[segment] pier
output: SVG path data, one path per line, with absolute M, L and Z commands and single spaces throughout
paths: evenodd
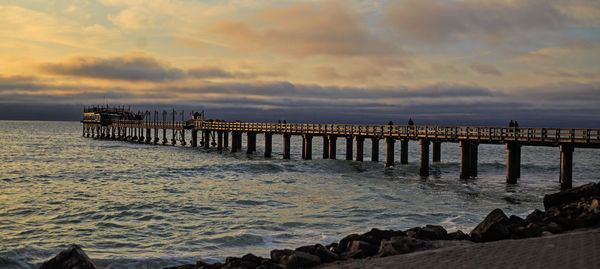
M 246 153 L 250 154 L 256 152 L 257 134 L 264 135 L 264 158 L 271 158 L 273 150 L 272 143 L 273 135 L 282 136 L 283 144 L 281 151 L 284 159 L 290 159 L 291 137 L 298 136 L 302 138 L 302 158 L 310 161 L 313 157 L 313 137 L 323 138 L 323 159 L 336 159 L 337 140 L 345 141 L 346 153 L 344 159 L 362 162 L 364 153 L 364 141 L 369 138 L 372 143 L 372 162 L 379 162 L 379 142 L 386 143 L 385 166 L 390 167 L 396 166 L 394 148 L 398 140 L 400 145 L 400 165 L 408 164 L 408 140 L 419 141 L 420 149 L 420 175 L 424 177 L 429 175 L 430 167 L 430 147 L 432 147 L 432 162 L 441 162 L 441 143 L 458 143 L 460 147 L 460 165 L 459 178 L 466 179 L 476 177 L 478 172 L 478 144 L 497 144 L 506 147 L 507 164 L 506 183 L 515 184 L 520 177 L 521 151 L 522 146 L 541 146 L 558 148 L 560 153 L 560 168 L 559 183 L 564 190 L 572 187 L 573 154 L 576 148 L 600 148 L 600 129 L 508 127 L 454 126 L 375 125 L 347 124 L 268 123 L 230 122 L 206 120 L 196 117 L 189 120 L 175 120 L 175 110 L 171 119 L 166 121 L 166 112 L 163 112 L 163 120 L 157 120 L 159 113 L 155 112 L 155 120 L 101 120 L 85 117 L 83 121 L 83 136 L 136 142 L 149 144 L 176 145 L 186 146 L 186 132 L 190 133 L 189 147 L 212 148 L 234 152 L 242 152 L 242 136 L 246 135 Z

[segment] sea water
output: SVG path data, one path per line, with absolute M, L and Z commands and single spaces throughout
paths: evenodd
M 479 145 L 479 177 L 467 180 L 459 180 L 460 148 L 456 143 L 442 143 L 442 162 L 431 164 L 431 176 L 424 178 L 419 176 L 419 146 L 417 142 L 409 142 L 409 164 L 385 168 L 383 164 L 370 161 L 371 143 L 365 140 L 365 162 L 322 159 L 322 139 L 315 137 L 313 143 L 313 160 L 301 160 L 301 137 L 292 137 L 292 160 L 282 160 L 282 136 L 273 136 L 273 158 L 263 159 L 263 137 L 257 137 L 257 152 L 252 154 L 176 146 L 159 146 L 82 137 L 82 125 L 76 122 L 32 122 L 0 121 L 0 268 L 35 268 L 71 244 L 79 244 L 100 268 L 158 268 L 202 261 L 209 262 L 223 261 L 226 256 L 240 256 L 250 252 L 265 257 L 275 248 L 293 248 L 310 244 L 334 242 L 349 234 L 366 232 L 374 227 L 382 229 L 404 229 L 431 224 L 440 224 L 450 231 L 460 230 L 468 232 L 492 210 L 496 208 L 524 217 L 534 208 L 541 208 L 544 194 L 559 191 L 559 149 L 552 147 L 522 147 L 521 177 L 516 185 L 506 185 L 506 148 L 502 145 Z M 573 186 L 600 181 L 600 150 L 576 149 L 574 153 Z M 337 157 L 345 157 L 344 138 L 338 138 Z M 384 160 L 385 144 L 380 142 L 380 160 Z

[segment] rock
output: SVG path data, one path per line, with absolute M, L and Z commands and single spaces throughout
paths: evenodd
M 546 210 L 552 207 L 559 207 L 567 203 L 577 201 L 581 198 L 593 196 L 600 196 L 600 184 L 594 183 L 590 183 L 571 189 L 562 191 L 557 193 L 545 195 L 544 198 L 544 206 Z
M 418 239 L 427 240 L 447 240 L 447 232 L 442 226 L 434 225 L 427 225 L 424 227 L 417 227 L 407 230 L 406 234 L 410 237 L 413 237 Z
M 495 209 L 479 224 L 471 231 L 470 235 L 471 239 L 475 242 L 486 242 L 499 240 L 509 238 L 510 233 L 507 227 L 508 221 L 508 217 L 499 209 Z
M 534 223 L 531 223 L 524 227 L 520 226 L 512 230 L 511 231 L 511 238 L 523 238 L 534 237 L 538 237 L 542 235 L 542 230 L 540 226 Z
M 406 234 L 405 232 L 401 231 L 385 230 L 381 230 L 374 228 L 368 232 L 361 235 L 360 236 L 360 240 L 375 245 L 379 246 L 380 242 L 383 240 L 388 240 L 392 237 L 397 236 L 405 236 Z
M 263 258 L 258 257 L 250 253 L 245 255 L 241 258 L 235 257 L 227 257 L 226 260 L 224 267 L 227 268 L 236 268 L 253 269 L 257 267 L 262 264 L 263 260 Z
M 372 256 L 376 254 L 378 250 L 378 244 L 377 246 L 364 241 L 358 240 L 354 240 L 356 241 L 352 241 L 349 250 L 350 253 L 361 251 L 364 257 L 365 257 Z
M 337 243 L 332 243 L 325 246 L 329 251 L 336 253 L 336 249 L 337 249 L 339 244 Z
M 331 262 L 333 261 L 340 260 L 340 256 L 337 254 L 332 252 L 328 249 L 320 244 L 316 244 L 316 245 L 309 246 L 305 246 L 297 248 L 296 251 L 300 251 L 308 253 L 319 257 L 323 263 Z
M 277 250 L 272 250 L 270 253 L 271 260 L 275 263 L 284 265 L 288 263 L 288 260 L 290 256 L 294 254 L 294 251 L 289 249 L 278 250 L 276 249 Z
M 336 249 L 335 248 L 335 253 L 341 253 L 345 251 L 350 247 L 349 245 L 352 241 L 361 239 L 359 238 L 361 237 L 357 234 L 351 234 L 341 239 Z
M 447 240 L 470 240 L 470 239 L 469 235 L 466 234 L 460 230 L 450 233 L 448 233 L 447 238 Z
M 53 258 L 43 263 L 39 268 L 42 269 L 96 269 L 96 267 L 82 249 L 77 245 L 73 245 L 61 252 Z
M 317 265 L 321 264 L 321 260 L 318 256 L 310 254 L 305 252 L 299 251 L 295 251 L 294 255 L 292 255 L 296 257 L 296 264 L 301 268 L 313 267 Z
M 587 211 L 591 213 L 598 214 L 600 214 L 600 209 L 599 200 L 597 199 L 593 199 L 590 204 L 587 208 Z
M 538 223 L 536 224 L 542 223 L 545 217 L 546 217 L 546 213 L 543 212 L 537 209 L 534 210 L 534 211 L 529 214 L 526 218 L 526 221 L 530 223 Z
M 390 256 L 412 252 L 416 250 L 423 249 L 429 247 L 429 245 L 426 241 L 418 239 L 412 237 L 402 236 L 397 237 L 393 237 L 389 240 L 383 240 L 380 245 L 379 249 L 377 253 L 377 257 L 383 257 Z
M 564 230 L 565 232 L 565 228 L 559 224 L 555 222 L 550 222 L 549 224 L 543 227 L 542 228 L 543 231 L 546 231 L 554 234 L 563 232 Z

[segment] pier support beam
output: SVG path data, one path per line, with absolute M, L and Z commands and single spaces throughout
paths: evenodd
M 432 143 L 433 147 L 432 158 L 432 162 L 436 163 L 441 161 L 441 142 L 439 141 L 433 141 Z
M 392 137 L 386 137 L 386 162 L 385 166 L 388 167 L 392 167 L 394 164 L 394 149 L 395 139 Z
M 291 144 L 290 146 L 291 140 L 291 134 L 287 133 L 284 133 L 283 136 L 283 159 L 290 159 L 290 152 Z
M 265 141 L 264 152 L 264 157 L 267 158 L 271 158 L 272 152 L 272 138 L 273 134 L 271 133 L 265 133 L 264 136 Z
M 180 142 L 182 146 L 185 146 L 187 142 L 186 143 L 185 134 L 186 133 L 184 128 L 183 130 L 182 128 L 181 133 L 181 140 Z
M 175 129 L 172 129 L 172 134 L 171 145 L 174 146 L 176 145 L 176 133 Z
M 461 154 L 460 175 L 460 179 L 469 179 L 471 175 L 471 143 L 467 141 L 461 141 L 460 140 L 459 145 L 461 149 Z
M 403 164 L 408 164 L 408 139 L 402 139 L 401 141 L 400 139 L 401 149 L 400 163 Z
M 519 160 L 520 158 L 520 149 L 521 145 L 515 142 L 511 142 L 506 144 L 507 154 L 507 177 L 506 181 L 510 184 L 516 184 L 520 168 Z
M 218 150 L 222 150 L 223 148 L 223 131 L 217 131 L 217 148 Z
M 429 174 L 429 148 L 430 142 L 431 141 L 423 139 L 425 140 L 420 140 L 420 176 L 428 176 Z
M 361 162 L 363 161 L 364 149 L 364 137 L 362 136 L 356 136 L 355 141 L 356 139 L 356 156 L 355 160 Z
M 329 158 L 332 159 L 336 159 L 336 144 L 337 136 L 333 135 L 329 135 L 328 137 L 329 143 Z
M 191 134 L 192 138 L 191 147 L 197 147 L 197 133 L 198 131 L 194 129 L 193 129 Z
M 234 153 L 238 151 L 238 145 L 235 143 L 238 143 L 237 136 L 237 131 L 232 131 L 231 134 L 232 139 L 231 140 L 231 152 Z
M 323 137 L 323 159 L 328 159 L 329 157 L 329 137 L 326 135 L 321 136 Z
M 247 132 L 247 149 L 246 153 L 249 154 L 250 154 L 256 151 L 256 133 L 254 132 Z
M 223 134 L 223 147 L 225 148 L 229 147 L 229 140 L 228 135 L 229 137 L 229 132 L 227 131 L 226 130 Z
M 478 143 L 473 142 L 471 143 L 470 144 L 470 176 L 473 177 L 477 177 L 478 171 Z M 520 147 L 519 146 L 519 151 L 520 151 Z M 519 157 L 520 155 L 520 153 L 519 152 Z
M 303 137 L 304 147 L 304 159 L 307 160 L 311 160 L 312 158 L 312 142 L 313 136 L 309 134 L 305 134 Z
M 150 144 L 152 139 L 151 134 L 151 130 L 150 128 L 146 128 L 146 141 L 145 139 L 146 144 Z
M 372 139 L 371 137 L 372 145 L 372 150 L 371 157 L 371 161 L 376 162 L 380 161 L 379 160 L 379 138 L 377 138 L 373 137 Z
M 348 136 L 347 138 L 346 136 L 346 160 L 352 160 L 353 158 L 353 138 L 352 136 Z
M 301 157 L 304 161 L 306 158 L 306 143 L 304 135 L 302 135 L 302 139 L 301 152 Z
M 208 130 L 204 130 L 203 133 L 203 145 L 204 149 L 209 149 L 210 147 L 210 131 Z
M 560 147 L 561 156 L 560 157 L 560 176 L 559 181 L 561 185 L 561 189 L 572 189 L 572 164 L 574 148 L 573 144 L 561 144 Z

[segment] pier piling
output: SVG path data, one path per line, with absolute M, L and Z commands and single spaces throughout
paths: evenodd
M 420 142 L 421 149 L 420 152 L 420 176 L 424 176 L 424 177 L 429 175 L 429 149 L 430 141 L 425 139 L 421 139 Z
M 560 158 L 560 176 L 559 180 L 562 189 L 568 189 L 572 188 L 572 164 L 574 148 L 572 144 L 562 144 L 559 146 L 561 155 Z
M 363 160 L 364 141 L 364 137 L 362 136 L 356 136 L 355 141 L 356 139 L 356 161 L 362 162 Z
M 433 141 L 432 143 L 433 147 L 432 158 L 432 162 L 436 163 L 441 161 L 441 142 L 439 141 Z
M 323 159 L 329 159 L 329 140 L 328 135 L 324 135 L 322 136 L 323 140 L 323 144 L 322 142 L 323 147 L 322 154 Z
M 272 152 L 272 138 L 273 134 L 271 133 L 266 133 L 264 134 L 265 144 L 264 157 L 267 158 L 271 158 Z
M 461 153 L 460 174 L 460 179 L 469 179 L 471 175 L 471 143 L 467 141 L 461 141 L 460 140 L 459 145 L 461 149 Z
M 510 142 L 506 144 L 507 154 L 507 183 L 512 184 L 516 184 L 520 168 L 520 165 L 518 161 L 520 158 L 520 150 L 521 144 L 514 142 Z
M 386 162 L 385 166 L 387 167 L 391 167 L 394 166 L 394 149 L 395 139 L 392 137 L 386 137 Z
M 309 134 L 305 134 L 304 136 L 303 134 L 304 146 L 305 153 L 304 151 L 304 159 L 307 160 L 311 160 L 312 158 L 312 142 L 313 136 Z
M 403 164 L 408 164 L 408 139 L 401 139 L 400 142 L 401 150 L 400 163 Z
M 380 161 L 379 160 L 379 138 L 375 137 L 374 136 L 371 140 L 372 142 L 372 146 L 371 161 L 376 162 Z
M 329 135 L 328 139 L 329 141 L 329 159 L 336 159 L 336 144 L 337 136 L 333 135 Z
M 291 140 L 291 134 L 287 133 L 284 133 L 283 136 L 283 159 L 290 159 L 290 152 L 291 144 L 290 146 Z
M 353 137 L 351 136 L 347 136 L 346 139 L 346 160 L 352 160 L 353 158 Z

